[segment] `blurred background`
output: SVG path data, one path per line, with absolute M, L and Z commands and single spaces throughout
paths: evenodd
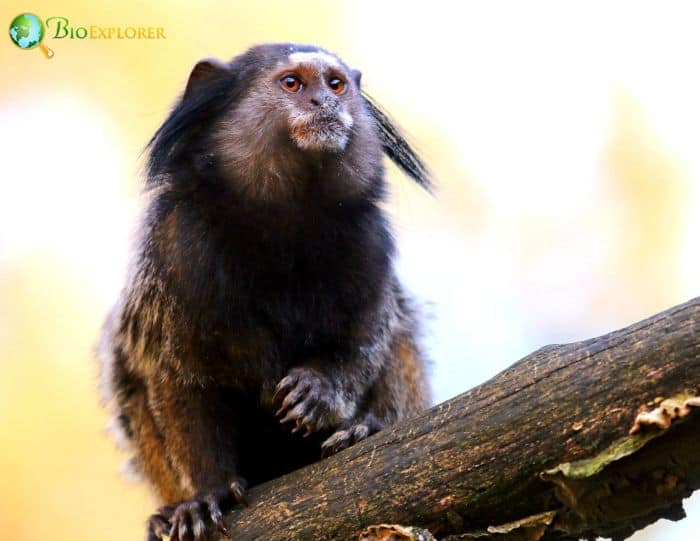
M 223 1 L 175 2 L 9 1 L 0 6 L 0 20 L 8 24 L 19 13 L 66 17 L 75 26 L 163 26 L 166 40 L 43 40 L 56 54 L 48 61 L 39 50 L 20 50 L 6 37 L 0 48 L 0 157 L 0 532 L 14 541 L 49 539 L 119 541 L 142 538 L 144 521 L 154 504 L 144 487 L 127 483 L 117 473 L 123 457 L 103 432 L 106 416 L 99 407 L 92 350 L 105 312 L 117 296 L 124 274 L 129 239 L 139 207 L 141 149 L 168 112 L 198 57 L 230 57 L 259 42 L 290 41 L 321 44 L 363 71 L 363 84 L 398 120 L 433 169 L 439 191 L 431 198 L 391 168 L 393 195 L 389 205 L 401 248 L 400 273 L 432 314 L 428 327 L 436 401 L 442 401 L 481 382 L 542 345 L 591 337 L 626 325 L 700 294 L 700 91 L 698 9 L 694 2 L 417 2 L 339 1 L 253 2 Z M 688 519 L 675 524 L 663 521 L 636 535 L 635 541 L 695 540 L 700 529 L 700 497 L 687 502 Z

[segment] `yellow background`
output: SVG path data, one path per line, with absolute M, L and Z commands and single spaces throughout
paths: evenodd
M 562 2 L 223 2 L 10 1 L 0 7 L 0 20 L 8 23 L 19 13 L 67 17 L 73 26 L 164 26 L 167 40 L 62 40 L 44 39 L 56 56 L 48 61 L 39 50 L 22 51 L 7 38 L 0 39 L 0 164 L 0 533 L 5 540 L 120 540 L 142 538 L 144 520 L 155 504 L 143 486 L 129 484 L 116 474 L 123 457 L 102 431 L 107 419 L 98 405 L 96 364 L 90 357 L 104 313 L 117 295 L 126 263 L 129 234 L 139 206 L 139 153 L 170 108 L 196 59 L 206 56 L 230 58 L 252 44 L 273 40 L 321 44 L 363 71 L 363 83 L 402 124 L 431 167 L 440 190 L 430 199 L 390 168 L 394 192 L 389 208 L 397 224 L 403 276 L 435 312 L 431 342 L 436 362 L 434 382 L 440 401 L 472 386 L 543 343 L 589 337 L 629 323 L 697 295 L 699 289 L 700 125 L 697 13 L 692 3 Z M 638 539 L 689 539 L 700 518 L 700 506 L 692 502 L 686 522 L 649 528 Z

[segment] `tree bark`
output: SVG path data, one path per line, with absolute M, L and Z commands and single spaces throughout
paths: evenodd
M 251 507 L 235 509 L 227 518 L 231 539 L 295 540 L 355 540 L 370 524 L 393 523 L 426 529 L 439 539 L 564 540 L 601 536 L 622 539 L 661 517 L 676 520 L 684 516 L 681 501 L 700 485 L 700 414 L 693 413 L 700 401 L 700 297 L 619 331 L 581 342 L 545 347 L 524 358 L 489 381 L 414 418 L 391 427 L 337 455 L 250 490 Z

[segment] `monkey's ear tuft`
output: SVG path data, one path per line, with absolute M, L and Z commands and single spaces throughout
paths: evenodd
M 431 193 L 433 186 L 428 169 L 418 154 L 406 140 L 399 129 L 373 99 L 363 92 L 363 98 L 367 108 L 377 125 L 384 153 L 402 170 L 417 183 Z
M 354 69 L 351 70 L 351 75 L 357 87 L 359 88 L 360 86 L 361 79 L 362 75 L 361 71 Z
M 181 159 L 192 147 L 193 141 L 207 131 L 210 124 L 230 103 L 236 99 L 240 88 L 236 83 L 237 68 L 235 63 L 229 64 L 216 59 L 203 59 L 195 65 L 189 78 L 185 92 L 175 104 L 170 114 L 145 147 L 149 150 L 148 171 L 149 179 L 157 179 L 174 164 L 182 165 Z
M 211 82 L 218 79 L 223 76 L 230 73 L 231 69 L 229 64 L 213 57 L 200 59 L 193 68 L 190 74 L 183 97 L 183 99 L 190 96 L 199 89 Z

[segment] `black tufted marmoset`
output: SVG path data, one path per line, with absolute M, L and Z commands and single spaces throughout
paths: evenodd
M 193 68 L 182 96 L 150 142 L 146 188 L 149 195 L 125 288 L 105 324 L 99 347 L 104 400 L 133 455 L 131 462 L 150 483 L 164 505 L 149 519 L 147 539 L 201 540 L 223 530 L 222 513 L 244 499 L 246 487 L 271 479 L 338 451 L 429 406 L 430 396 L 425 359 L 418 338 L 418 318 L 393 269 L 394 244 L 386 216 L 380 207 L 386 191 L 382 158 L 385 153 L 415 181 L 429 189 L 427 170 L 393 124 L 360 89 L 360 73 L 329 52 L 313 46 L 276 44 L 256 46 L 229 62 L 202 60 Z

